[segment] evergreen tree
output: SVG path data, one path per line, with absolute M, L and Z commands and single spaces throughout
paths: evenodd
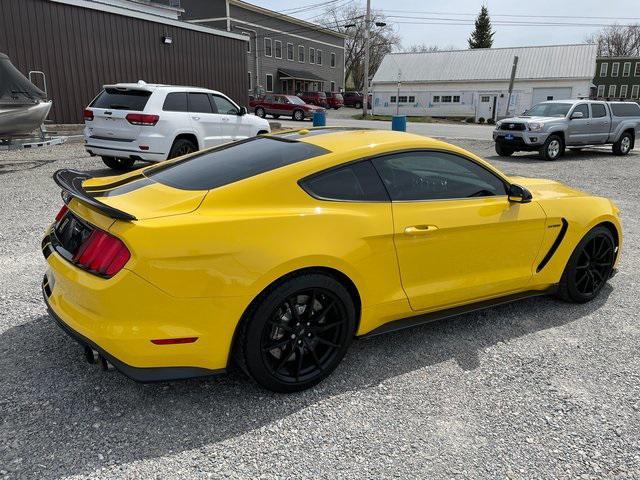
M 495 33 L 491 28 L 491 23 L 487 7 L 483 5 L 479 14 L 475 21 L 475 28 L 468 40 L 469 47 L 470 49 L 481 48 L 491 48 L 493 43 L 493 37 Z

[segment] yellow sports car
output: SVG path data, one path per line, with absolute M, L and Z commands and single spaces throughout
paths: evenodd
M 66 202 L 41 244 L 49 267 L 43 281 L 44 298 L 57 322 L 82 345 L 89 360 L 113 366 L 134 380 L 149 381 L 185 378 L 223 372 L 233 360 L 262 387 L 283 392 L 302 390 L 319 382 L 336 368 L 354 337 L 370 336 L 525 297 L 552 293 L 567 301 L 585 302 L 594 298 L 614 272 L 623 235 L 617 208 L 612 201 L 576 190 L 551 180 L 509 177 L 471 153 L 447 143 L 411 134 L 387 131 L 326 128 L 285 132 L 228 144 L 114 177 L 92 178 L 78 171 L 60 170 L 54 176 Z

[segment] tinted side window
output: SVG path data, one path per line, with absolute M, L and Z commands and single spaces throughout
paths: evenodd
M 470 160 L 451 154 L 443 152 L 430 152 L 422 151 L 397 154 L 374 159 L 373 162 L 390 194 L 392 200 L 400 201 L 423 200 L 439 200 L 502 195 L 506 195 L 506 187 L 500 178 L 484 168 Z
M 166 111 L 184 112 L 188 112 L 187 101 L 187 96 L 186 92 L 174 92 L 168 94 L 163 105 L 163 110 Z
M 224 114 L 237 115 L 238 111 L 237 107 L 230 102 L 230 101 L 225 98 L 216 95 L 212 95 L 212 99 L 217 109 L 217 113 Z
M 591 106 L 593 119 L 594 118 L 599 118 L 607 116 L 606 109 L 604 105 L 602 104 L 592 104 Z
M 212 107 L 209 99 L 209 95 L 205 93 L 188 93 L 188 99 L 189 111 L 193 113 L 213 113 Z
M 583 118 L 589 118 L 589 109 L 587 104 L 578 104 L 573 111 L 573 113 L 580 112 L 582 112 L 583 116 Z
M 613 115 L 618 116 L 640 116 L 640 107 L 637 103 L 633 102 L 629 102 L 627 103 L 614 103 L 610 104 L 611 110 L 612 108 Z
M 369 161 L 362 161 L 324 172 L 302 181 L 301 186 L 311 195 L 322 199 L 352 201 L 388 201 L 389 199 L 385 189 L 376 171 Z
M 301 161 L 328 153 L 324 148 L 302 142 L 280 140 L 269 137 L 253 137 L 247 140 L 230 143 L 217 148 L 197 154 L 176 162 L 172 162 L 145 170 L 144 175 L 157 182 L 177 188 L 187 190 L 208 190 L 241 180 Z
M 141 90 L 127 90 L 112 88 L 108 88 L 103 90 L 90 106 L 95 108 L 124 110 L 135 111 L 143 111 L 152 92 Z

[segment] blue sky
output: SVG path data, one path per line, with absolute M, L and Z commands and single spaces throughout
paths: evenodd
M 372 8 L 384 10 L 388 15 L 410 17 L 389 19 L 398 22 L 432 22 L 418 17 L 436 17 L 454 19 L 446 23 L 461 23 L 455 19 L 472 20 L 483 3 L 487 4 L 493 21 L 517 22 L 574 23 L 592 24 L 623 23 L 640 23 L 640 0 L 484 0 L 372 0 Z M 585 26 L 567 25 L 563 26 L 499 25 L 495 24 L 494 47 L 582 43 L 587 34 L 600 30 L 600 26 Z M 445 25 L 394 23 L 394 27 L 402 38 L 403 46 L 419 43 L 443 47 L 452 46 L 467 48 L 466 41 L 473 25 Z M 279 12 L 317 4 L 322 0 L 299 0 L 294 3 L 289 0 L 247 0 L 253 3 Z M 309 19 L 321 14 L 322 8 L 294 14 L 300 18 Z M 534 15 L 553 15 L 559 18 L 539 18 Z M 351 0 L 341 0 L 335 5 L 339 6 Z M 352 0 L 364 4 L 364 0 Z M 575 18 L 579 16 L 596 18 Z

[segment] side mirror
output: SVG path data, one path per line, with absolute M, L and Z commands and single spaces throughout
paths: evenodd
M 573 112 L 571 115 L 571 119 L 579 119 L 584 117 L 584 116 L 583 112 L 576 111 L 578 112 Z
M 241 106 L 238 113 L 238 116 L 243 116 L 247 114 L 247 108 L 245 106 Z
M 516 184 L 511 184 L 509 188 L 508 199 L 510 202 L 517 203 L 529 203 L 532 199 L 532 195 L 530 191 L 524 187 Z

